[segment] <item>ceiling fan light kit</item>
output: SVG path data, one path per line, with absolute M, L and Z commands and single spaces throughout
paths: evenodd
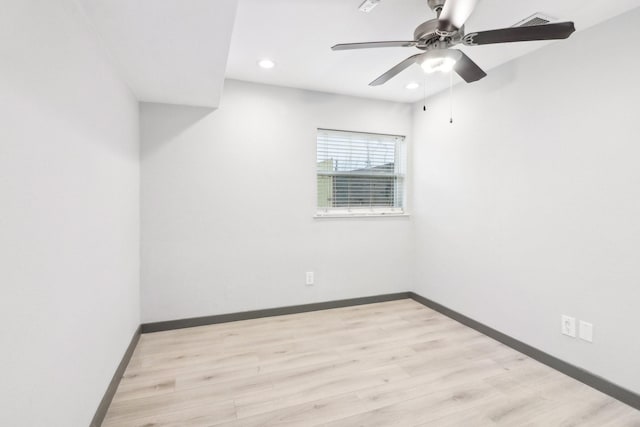
M 382 85 L 413 64 L 419 64 L 427 73 L 455 71 L 462 79 L 469 83 L 485 78 L 486 73 L 462 51 L 452 48 L 459 44 L 471 46 L 528 41 L 567 39 L 575 30 L 574 22 L 565 22 L 520 26 L 487 31 L 466 33 L 465 24 L 476 7 L 478 0 L 427 0 L 428 6 L 437 14 L 437 18 L 422 23 L 415 29 L 413 40 L 339 44 L 331 48 L 335 51 L 370 48 L 395 47 L 414 47 L 424 52 L 411 56 L 398 64 L 370 83 L 371 86 Z M 378 4 L 379 0 L 366 0 L 361 7 L 368 3 Z
M 453 70 L 456 63 L 455 59 L 451 57 L 437 57 L 433 58 L 427 58 L 422 61 L 421 66 L 425 73 L 430 74 L 437 72 L 441 72 L 445 73 L 449 72 Z

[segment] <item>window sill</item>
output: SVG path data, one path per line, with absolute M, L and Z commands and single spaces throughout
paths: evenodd
M 323 214 L 317 214 L 312 217 L 315 219 L 353 219 L 357 218 L 359 219 L 368 218 L 374 219 L 381 218 L 409 218 L 411 214 L 405 213 L 342 213 L 327 213 Z

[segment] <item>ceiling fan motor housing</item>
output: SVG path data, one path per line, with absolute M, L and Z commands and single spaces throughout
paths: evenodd
M 420 41 L 418 48 L 422 46 L 430 44 L 430 42 L 437 40 L 439 37 L 436 33 L 439 21 L 437 19 L 433 19 L 425 22 L 420 25 L 415 29 L 414 34 L 414 40 Z
M 460 42 L 464 34 L 464 27 L 455 33 L 454 33 L 452 37 L 443 38 L 438 33 L 439 19 L 432 19 L 421 24 L 414 30 L 414 40 L 418 41 L 417 45 L 414 46 L 421 50 L 442 49 L 448 48 Z

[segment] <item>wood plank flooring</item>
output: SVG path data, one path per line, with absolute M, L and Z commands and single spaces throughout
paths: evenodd
M 640 412 L 517 352 L 412 300 L 389 302 L 147 334 L 142 336 L 103 423 L 105 427 L 157 427 L 344 426 L 630 426 L 640 427 Z

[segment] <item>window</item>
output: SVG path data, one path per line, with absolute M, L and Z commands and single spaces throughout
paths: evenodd
M 317 216 L 348 215 L 378 215 L 403 214 L 404 200 L 404 177 L 405 149 L 403 136 L 363 133 L 318 129 L 317 138 Z

